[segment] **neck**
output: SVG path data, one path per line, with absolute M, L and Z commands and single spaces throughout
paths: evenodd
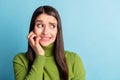
M 48 45 L 50 46 L 43 47 L 44 51 L 45 51 L 45 55 L 46 57 L 53 56 L 54 52 L 54 43 L 52 44 Z

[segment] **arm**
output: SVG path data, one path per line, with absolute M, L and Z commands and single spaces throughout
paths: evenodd
M 32 65 L 30 70 L 29 71 L 28 73 L 28 63 L 25 67 L 25 63 L 27 63 L 26 59 L 21 55 L 22 56 L 16 56 L 14 59 L 14 66 L 15 76 L 16 80 L 42 80 L 43 76 L 43 71 L 45 60 L 45 56 L 44 55 L 45 53 L 43 49 L 40 44 L 40 42 L 39 42 L 41 38 L 35 33 L 33 32 L 35 31 L 31 31 L 28 35 L 28 40 L 30 45 L 36 54 L 36 56 L 34 61 Z
M 28 73 L 28 64 L 25 63 L 27 63 L 25 59 L 20 56 L 17 56 L 15 57 L 13 62 L 14 66 L 15 80 L 42 80 L 43 76 L 43 70 L 45 61 L 45 57 L 44 56 L 36 55 L 36 57 L 32 66 L 31 67 L 30 71 Z
M 82 61 L 78 55 L 75 55 L 75 59 L 73 67 L 74 77 L 72 80 L 85 80 L 85 71 Z

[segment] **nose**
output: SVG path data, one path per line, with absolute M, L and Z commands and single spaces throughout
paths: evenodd
M 49 30 L 47 26 L 45 26 L 43 30 L 43 34 L 45 35 L 49 33 Z

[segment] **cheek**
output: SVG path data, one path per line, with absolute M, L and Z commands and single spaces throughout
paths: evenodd
M 40 35 L 42 32 L 42 30 L 38 29 L 34 29 L 34 31 L 36 35 Z
M 53 34 L 53 35 L 55 39 L 57 35 L 57 31 L 54 31 Z

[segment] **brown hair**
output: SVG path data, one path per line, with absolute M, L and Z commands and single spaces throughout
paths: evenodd
M 34 28 L 36 17 L 43 13 L 48 14 L 46 15 L 50 15 L 56 18 L 57 22 L 58 22 L 57 27 L 58 30 L 57 35 L 55 42 L 54 51 L 54 58 L 59 71 L 60 79 L 63 80 L 68 80 L 68 66 L 67 65 L 65 56 L 64 51 L 64 44 L 63 40 L 62 29 L 61 20 L 59 15 L 56 9 L 50 6 L 41 6 L 37 8 L 33 14 L 32 17 L 30 25 L 29 34 Z M 29 70 L 35 58 L 35 53 L 29 44 L 28 42 L 28 54 L 27 54 L 29 61 Z

